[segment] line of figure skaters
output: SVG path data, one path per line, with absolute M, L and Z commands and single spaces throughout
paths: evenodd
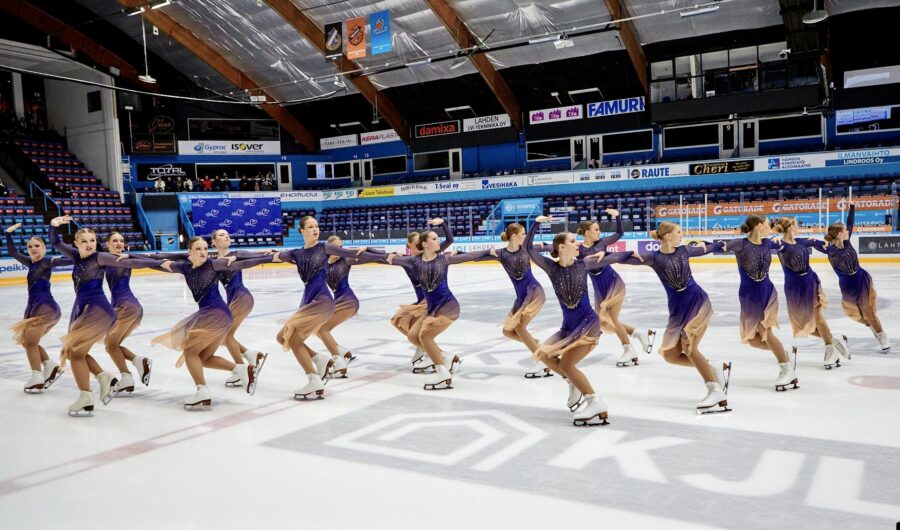
M 75 245 L 64 244 L 56 228 L 73 220 L 68 215 L 51 221 L 50 244 L 63 256 L 50 258 L 40 237 L 28 240 L 26 256 L 15 249 L 11 235 L 20 225 L 6 229 L 10 254 L 27 268 L 28 300 L 24 318 L 12 327 L 15 340 L 25 348 L 32 373 L 24 391 L 39 394 L 57 380 L 69 361 L 80 394 L 67 411 L 71 416 L 91 416 L 95 405 L 89 375 L 97 377 L 100 401 L 106 405 L 116 395 L 133 393 L 136 379 L 149 385 L 152 360 L 135 354 L 122 343 L 139 325 L 144 311 L 129 287 L 131 269 L 148 268 L 183 275 L 199 309 L 151 342 L 182 352 L 176 366 L 186 364 L 197 392 L 183 401 L 188 410 L 208 408 L 213 401 L 203 373 L 206 368 L 231 372 L 225 386 L 242 387 L 252 395 L 268 354 L 246 348 L 234 337 L 253 307 L 254 299 L 242 281 L 241 271 L 264 263 L 291 262 L 305 285 L 300 307 L 284 324 L 276 338 L 285 350 L 291 350 L 308 378 L 306 384 L 294 392 L 295 399 L 322 398 L 328 379 L 347 377 L 347 366 L 356 356 L 338 344 L 331 332 L 356 314 L 360 305 L 347 280 L 353 264 L 382 263 L 403 267 L 417 296 L 415 302 L 400 307 L 390 321 L 416 349 L 411 360 L 414 372 L 431 374 L 424 383 L 425 390 L 449 389 L 461 358 L 442 350 L 435 340 L 459 317 L 460 306 L 447 284 L 449 266 L 470 261 L 499 260 L 512 282 L 517 297 L 503 325 L 503 334 L 529 348 L 536 363 L 524 376 L 535 379 L 558 373 L 569 385 L 567 404 L 575 425 L 606 425 L 609 410 L 578 365 L 596 345 L 603 330 L 617 335 L 624 351 L 615 364 L 621 368 L 639 363 L 632 339 L 648 354 L 652 351 L 656 331 L 637 329 L 619 321 L 626 286 L 610 264 L 647 265 L 657 274 L 668 297 L 669 320 L 658 351 L 668 363 L 697 369 L 707 389 L 706 397 L 695 406 L 698 413 L 726 412 L 732 362 L 707 360 L 698 347 L 713 314 L 708 295 L 693 279 L 689 260 L 716 251 L 734 251 L 738 262 L 741 341 L 773 353 L 780 367 L 775 389 L 799 388 L 795 346 L 793 362 L 772 330 L 778 327 L 776 291 L 768 275 L 773 250 L 778 253 L 785 276 L 784 288 L 794 338 L 820 337 L 825 344 L 824 367 L 830 369 L 852 355 L 845 336 L 833 334 L 822 314 L 827 302 L 819 278 L 809 265 L 810 248 L 826 254 L 839 280 L 845 314 L 871 329 L 885 354 L 891 347 L 876 313 L 876 292 L 870 274 L 861 268 L 850 239 L 856 210 L 851 205 L 847 222 L 830 225 L 824 240 L 797 237 L 800 230 L 794 218 L 782 218 L 772 224 L 765 217 L 749 216 L 741 230 L 747 237 L 714 243 L 683 244 L 680 226 L 664 221 L 650 236 L 659 242 L 658 252 L 604 252 L 624 234 L 617 210 L 605 210 L 617 223 L 616 233 L 602 238 L 598 222 L 584 221 L 579 225 L 580 245 L 574 233 L 557 233 L 551 244 L 533 243 L 539 224 L 553 221 L 552 217 L 538 217 L 527 232 L 521 224 L 510 223 L 501 237 L 506 247 L 462 253 L 446 252 L 454 240 L 449 226 L 440 219 L 429 220 L 429 230 L 407 236 L 408 255 L 387 254 L 370 248 L 348 249 L 335 235 L 320 243 L 318 223 L 313 216 L 302 217 L 299 228 L 305 246 L 290 251 L 230 251 L 230 235 L 222 229 L 210 236 L 217 257 L 210 257 L 205 238 L 192 237 L 187 253 L 127 255 L 123 236 L 113 232 L 106 241 L 108 252 L 99 251 L 95 232 L 84 227 L 75 233 Z M 39 340 L 59 321 L 61 313 L 49 290 L 52 268 L 71 265 L 76 297 L 58 363 L 51 360 Z M 548 274 L 564 317 L 559 331 L 540 343 L 530 334 L 528 325 L 545 303 L 545 293 L 531 271 L 532 261 Z M 104 371 L 89 351 L 101 339 L 120 376 Z M 321 339 L 330 355 L 314 352 L 306 343 L 313 334 Z M 224 344 L 232 360 L 214 354 Z M 590 306 L 588 279 L 594 290 L 595 306 Z M 112 296 L 110 302 L 102 288 L 105 278 Z M 221 298 L 218 283 L 225 287 L 226 299 Z M 780 239 L 769 238 L 773 229 L 782 235 Z M 443 227 L 443 242 L 434 230 Z

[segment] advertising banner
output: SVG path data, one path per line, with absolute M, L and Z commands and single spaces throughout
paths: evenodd
M 731 202 L 727 203 L 709 202 L 704 212 L 703 204 L 685 204 L 682 208 L 677 205 L 659 205 L 654 208 L 656 218 L 703 215 L 710 216 L 733 215 L 784 215 L 789 216 L 801 213 L 815 213 L 827 211 L 835 212 L 846 211 L 848 207 L 845 198 L 831 198 L 820 201 L 816 199 L 772 201 Z M 858 211 L 867 211 L 890 210 L 897 208 L 898 204 L 898 196 L 862 196 L 854 197 L 853 201 Z
M 390 11 L 382 11 L 374 13 L 369 16 L 369 30 L 371 42 L 371 54 L 374 55 L 391 52 L 392 48 L 391 23 Z
M 865 236 L 861 236 L 858 247 L 861 254 L 900 254 L 900 236 L 885 236 L 879 237 Z
M 866 150 L 846 151 L 835 153 L 836 158 L 830 158 L 825 161 L 825 165 L 829 167 L 853 165 L 868 165 L 900 162 L 900 156 L 894 154 L 892 149 L 872 149 Z
M 623 99 L 590 103 L 587 106 L 587 118 L 592 118 L 603 117 L 621 114 L 640 112 L 645 111 L 645 100 L 643 96 L 638 97 L 626 98 Z
M 537 110 L 529 112 L 529 122 L 531 125 L 548 123 L 553 123 L 571 120 L 577 120 L 583 118 L 582 105 L 572 105 L 574 106 L 561 107 Z
M 358 197 L 361 198 L 382 197 L 393 196 L 395 191 L 394 186 L 382 186 L 378 187 L 374 187 L 361 189 L 358 194 Z
M 346 43 L 345 41 L 346 57 L 351 60 L 354 60 L 366 57 L 366 27 L 367 25 L 365 16 L 347 20 L 345 24 L 346 32 Z
M 543 198 L 528 198 L 526 199 L 505 199 L 500 202 L 500 209 L 504 215 L 529 215 L 537 212 L 539 215 L 543 207 Z
M 523 177 L 519 176 L 514 176 L 510 177 L 496 177 L 488 179 L 481 179 L 481 189 L 503 189 L 521 187 L 525 185 Z
M 689 164 L 690 175 L 704 175 L 730 173 L 745 172 L 749 172 L 754 171 L 754 160 L 729 160 L 731 161 L 713 162 L 709 162 L 693 164 Z
M 399 135 L 392 129 L 385 130 L 360 133 L 360 145 L 366 145 L 396 141 L 400 140 Z
M 511 122 L 510 117 L 506 114 L 499 114 L 494 115 L 463 119 L 463 132 L 474 132 L 484 130 L 511 127 Z
M 528 175 L 525 177 L 526 185 L 531 186 L 554 185 L 564 185 L 573 183 L 573 173 L 548 173 L 546 174 Z
M 191 200 L 191 212 L 192 224 L 197 235 L 209 236 L 216 229 L 225 229 L 232 235 L 273 235 L 282 234 L 281 199 L 277 197 L 267 198 L 236 198 L 229 197 L 217 199 L 199 198 Z
M 137 180 L 142 181 L 154 181 L 160 178 L 166 179 L 170 178 L 174 180 L 180 177 L 183 179 L 189 178 L 193 180 L 196 178 L 195 169 L 195 164 L 189 163 L 178 163 L 152 164 L 138 163 L 136 166 L 137 176 Z
M 334 149 L 344 147 L 357 146 L 359 143 L 357 134 L 351 134 L 347 135 L 323 138 L 320 139 L 320 150 Z
M 219 156 L 226 155 L 281 155 L 280 141 L 214 141 L 210 140 L 208 141 L 179 141 L 178 146 L 179 154 L 184 155 Z
M 415 126 L 415 134 L 416 138 L 420 138 L 456 134 L 460 132 L 460 122 L 457 120 L 451 120 L 449 121 L 420 125 Z

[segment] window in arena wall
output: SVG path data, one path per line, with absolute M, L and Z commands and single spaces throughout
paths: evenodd
M 636 152 L 643 152 L 652 151 L 653 147 L 653 131 L 649 129 L 646 130 L 607 134 L 602 136 L 603 154 L 620 154 Z
M 526 161 L 538 161 L 556 159 L 567 159 L 571 157 L 571 143 L 568 137 L 563 139 L 558 139 L 528 142 L 526 147 L 527 151 Z
M 344 163 L 333 163 L 333 178 L 352 178 L 352 163 L 348 162 Z
M 374 158 L 372 161 L 373 175 L 379 175 L 403 173 L 407 173 L 407 158 L 404 156 L 394 156 L 392 157 Z
M 307 163 L 307 180 L 325 179 L 329 179 L 333 177 L 333 169 L 331 163 L 320 162 L 318 163 Z
M 760 141 L 780 140 L 807 138 L 820 138 L 823 132 L 822 115 L 817 113 L 806 115 L 798 115 L 758 120 L 758 137 Z
M 415 153 L 413 156 L 414 166 L 414 170 L 417 171 L 445 169 L 449 168 L 449 161 L 450 159 L 448 151 L 436 151 L 438 152 Z
M 858 109 L 837 110 L 835 114 L 836 118 L 836 134 L 869 134 L 900 130 L 900 106 L 884 106 Z
M 706 124 L 677 127 L 668 127 L 663 130 L 663 141 L 665 149 L 684 148 L 693 148 L 719 145 L 719 132 L 717 123 Z

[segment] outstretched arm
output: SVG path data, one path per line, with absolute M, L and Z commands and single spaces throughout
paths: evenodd
M 723 241 L 712 243 L 703 241 L 695 245 L 690 245 L 686 246 L 689 257 L 697 257 L 709 254 L 717 250 L 721 251 L 725 249 L 728 242 Z M 736 248 L 736 252 L 743 248 L 742 246 L 744 239 L 739 239 L 741 245 Z M 731 242 L 736 240 L 730 240 Z
M 818 239 L 812 238 L 806 238 L 802 240 L 803 245 L 808 248 L 813 248 L 820 252 L 824 254 L 828 254 L 828 248 L 824 241 Z
M 407 255 L 408 256 L 402 256 L 394 254 L 390 254 L 386 259 L 386 263 L 390 265 L 399 266 L 403 268 L 408 272 L 412 272 L 414 267 L 415 257 Z
M 441 244 L 439 248 L 439 253 L 444 251 L 452 245 L 454 241 L 451 228 L 449 224 L 444 222 L 440 220 L 441 222 L 434 226 L 440 226 L 444 229 L 445 239 Z
M 31 259 L 23 253 L 19 252 L 15 245 L 13 241 L 11 232 L 7 231 L 5 235 L 6 235 L 6 243 L 9 254 L 21 264 L 27 266 L 31 264 Z
M 601 259 L 587 258 L 584 259 L 585 266 L 588 271 L 598 270 L 610 264 L 617 263 L 622 263 L 633 256 L 634 252 L 632 251 L 627 251 L 625 252 L 617 252 L 605 254 Z
M 217 258 L 213 260 L 213 268 L 215 271 L 236 270 L 242 270 L 257 266 L 259 265 L 273 262 L 273 255 L 264 256 L 235 261 L 231 261 L 226 258 Z
M 619 262 L 626 265 L 645 265 L 651 267 L 653 266 L 653 261 L 654 253 L 633 253 L 631 256 Z
M 541 222 L 549 221 L 550 217 L 541 216 L 536 218 L 530 227 L 524 242 L 525 249 L 532 260 L 540 267 L 549 273 L 555 262 L 542 254 L 540 250 L 536 249 L 532 243 Z
M 162 267 L 167 260 L 157 260 L 145 259 L 137 257 L 131 257 L 124 259 L 120 259 L 120 256 L 105 252 L 97 252 L 97 262 L 102 266 L 118 268 L 139 269 L 143 268 Z
M 163 260 L 180 261 L 188 259 L 188 253 L 149 253 L 141 255 L 141 257 L 145 257 L 149 259 L 159 260 Z
M 849 214 L 846 221 L 848 233 L 848 237 L 852 236 L 854 228 L 855 216 L 855 212 L 856 208 L 854 204 L 851 204 L 849 210 Z
M 381 252 L 366 251 L 349 260 L 352 265 L 358 264 L 377 263 L 386 264 L 388 254 Z
M 455 264 L 479 260 L 488 256 L 495 256 L 495 252 L 494 249 L 484 249 L 486 250 L 473 251 L 462 253 L 458 253 L 451 256 L 450 255 L 446 256 L 449 264 Z
M 724 240 L 717 243 L 721 246 L 721 250 L 724 252 L 731 251 L 736 252 L 740 252 L 742 249 L 746 238 L 734 238 L 736 239 Z

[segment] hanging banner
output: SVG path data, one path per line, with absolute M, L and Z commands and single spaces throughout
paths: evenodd
M 390 11 L 375 12 L 369 16 L 369 28 L 371 44 L 371 54 L 374 55 L 385 53 L 392 51 L 392 41 L 390 23 Z
M 349 135 L 337 136 L 333 137 L 323 138 L 320 139 L 320 150 L 334 149 L 343 147 L 358 146 L 358 136 L 354 133 Z
M 340 58 L 343 52 L 343 45 L 342 24 L 338 22 L 336 23 L 326 24 L 324 28 L 325 36 L 325 58 L 329 61 L 335 61 Z
M 689 170 L 691 175 L 704 175 L 743 172 L 750 172 L 754 171 L 754 160 L 731 160 L 733 161 L 714 162 L 698 163 L 689 165 Z
M 444 135 L 456 134 L 460 132 L 460 124 L 459 120 L 452 120 L 443 122 L 420 125 L 415 126 L 415 137 L 418 138 L 430 137 Z
M 277 235 L 282 233 L 281 199 L 277 197 L 255 198 L 237 198 L 227 197 L 219 199 L 199 198 L 191 197 L 191 220 L 196 234 L 205 236 L 220 228 L 228 231 L 234 235 Z
M 643 112 L 645 109 L 645 101 L 643 96 L 635 97 L 609 101 L 604 101 L 587 104 L 587 117 L 590 118 L 602 117 L 628 113 Z
M 365 16 L 347 20 L 345 24 L 346 30 L 346 57 L 351 60 L 362 58 L 366 56 L 366 21 Z

